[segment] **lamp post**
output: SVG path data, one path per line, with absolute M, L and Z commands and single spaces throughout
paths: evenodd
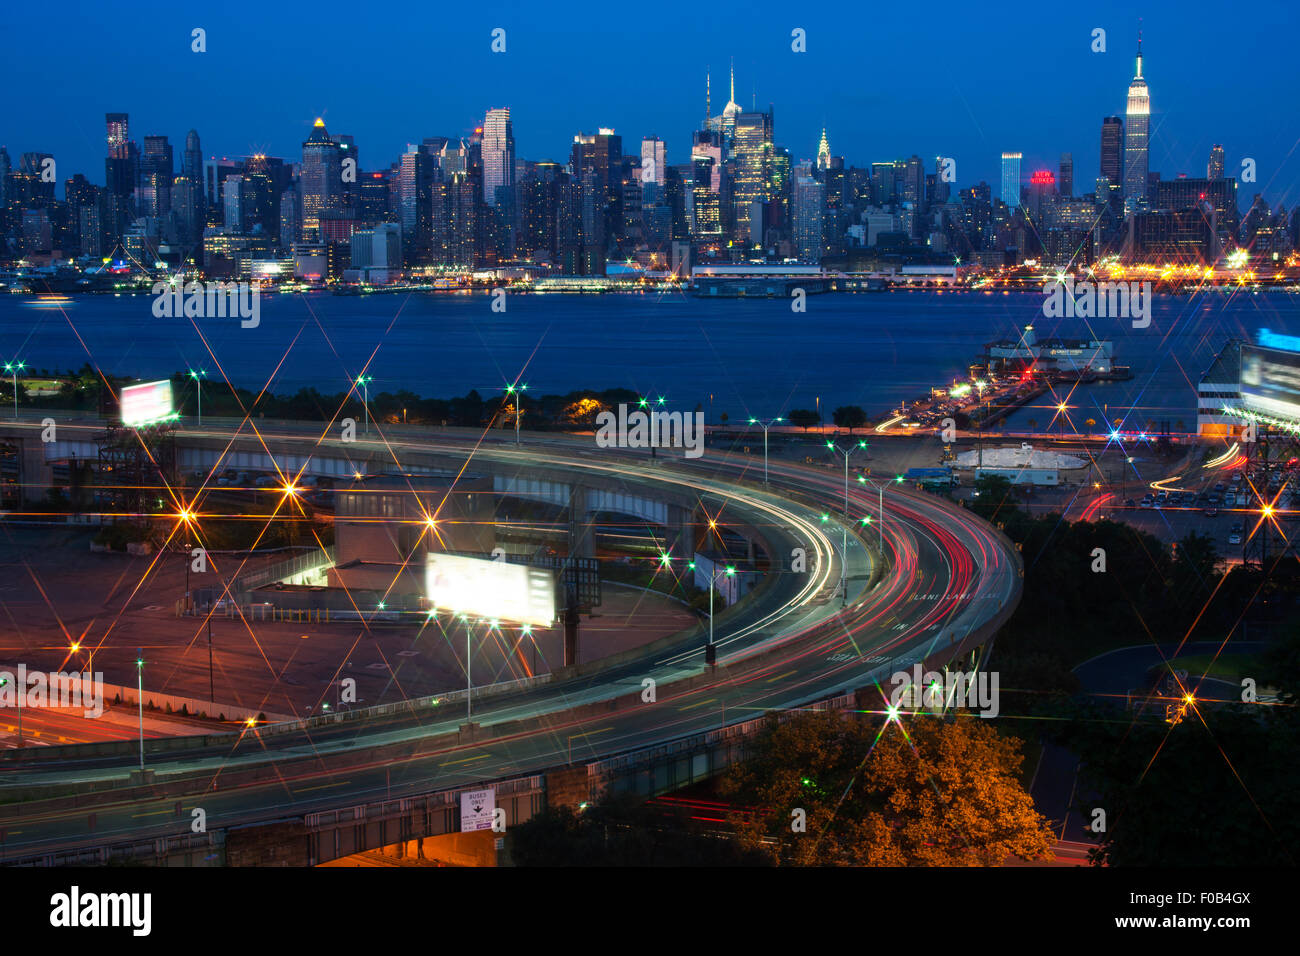
M 733 576 L 735 572 L 734 566 L 728 566 L 721 568 L 711 560 L 712 569 L 710 573 L 709 590 L 709 624 L 708 641 L 706 645 L 706 665 L 713 666 L 716 662 L 716 650 L 714 642 L 714 593 L 718 574 L 720 570 L 727 576 Z M 695 570 L 695 562 L 690 562 L 689 568 Z
M 17 746 L 20 750 L 23 746 L 22 707 L 22 699 L 25 694 L 25 686 L 15 685 L 15 689 L 17 702 L 18 726 L 18 741 Z M 0 678 L 0 687 L 4 686 L 9 683 L 8 678 Z
M 142 648 L 139 648 L 137 659 L 137 687 L 138 691 L 137 698 L 138 704 L 139 738 L 140 768 L 142 773 L 144 769 L 144 748 L 143 725 L 143 707 L 142 674 L 143 663 L 142 654 Z
M 528 385 L 526 383 L 521 385 L 511 384 L 507 385 L 505 390 L 506 394 L 514 397 L 516 415 L 515 416 L 516 443 L 518 448 L 520 441 L 520 430 L 523 411 L 522 407 L 523 391 L 527 389 Z
M 766 422 L 752 417 L 748 420 L 751 425 L 758 425 L 762 428 L 764 437 L 764 484 L 768 484 L 768 430 L 773 424 L 784 421 L 783 417 L 777 417 Z
M 16 421 L 18 417 L 18 403 L 17 380 L 19 372 L 25 369 L 25 362 L 10 362 L 4 364 L 4 370 L 12 375 L 13 387 L 14 415 Z
M 213 675 L 213 658 L 212 635 L 211 609 L 209 609 L 207 624 L 207 636 L 209 663 L 209 680 L 210 702 L 215 702 L 214 684 Z
M 357 377 L 355 384 L 362 386 L 363 390 L 364 430 L 368 435 L 369 427 L 368 390 L 368 384 L 373 380 L 373 376 L 363 374 Z
M 202 421 L 202 415 L 201 400 L 202 396 L 201 385 L 201 378 L 206 377 L 206 369 L 201 369 L 197 370 L 193 369 L 189 369 L 188 374 L 194 381 L 196 385 L 197 409 L 197 425 L 201 427 Z
M 847 449 L 840 449 L 834 441 L 827 441 L 827 447 L 843 456 L 844 460 L 844 516 L 845 522 L 842 528 L 841 580 L 842 600 L 842 606 L 847 606 L 847 523 L 849 516 L 848 474 L 849 460 L 853 451 L 859 449 L 865 449 L 868 444 L 860 439 L 856 446 L 851 446 Z

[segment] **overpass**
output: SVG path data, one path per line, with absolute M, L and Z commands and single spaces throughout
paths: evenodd
M 473 688 L 474 722 L 464 721 L 464 691 L 361 711 L 265 726 L 249 732 L 157 740 L 146 747 L 147 774 L 137 773 L 135 745 L 99 744 L 5 752 L 0 795 L 25 799 L 0 806 L 0 850 L 9 862 L 58 863 L 125 857 L 162 862 L 324 862 L 352 851 L 451 829 L 456 793 L 495 783 L 512 825 L 549 803 L 589 801 L 604 788 L 657 792 L 712 773 L 739 756 L 762 713 L 820 704 L 881 709 L 876 683 L 919 660 L 933 664 L 977 653 L 1018 602 L 1022 572 L 1016 550 L 986 523 L 945 501 L 892 488 L 886 494 L 881 554 L 874 555 L 852 526 L 832 517 L 843 503 L 837 475 L 785 463 L 773 464 L 769 486 L 747 480 L 748 459 L 714 452 L 692 463 L 596 450 L 585 440 L 531 435 L 522 445 L 446 434 L 397 436 L 347 449 L 276 426 L 262 430 L 269 451 L 315 440 L 321 454 L 358 462 L 382 455 L 473 458 L 474 468 L 515 469 L 543 481 L 632 496 L 623 506 L 636 509 L 653 502 L 715 501 L 762 534 L 774 558 L 805 547 L 808 571 L 798 574 L 782 558 L 750 598 L 717 617 L 717 666 L 706 664 L 702 626 L 607 659 L 516 684 Z M 851 492 L 850 515 L 875 514 L 876 496 Z M 210 429 L 188 437 L 198 446 L 231 437 Z M 195 808 L 205 811 L 207 832 L 191 832 Z M 557 489 L 516 485 L 514 490 L 559 496 Z M 847 593 L 837 598 L 842 566 Z

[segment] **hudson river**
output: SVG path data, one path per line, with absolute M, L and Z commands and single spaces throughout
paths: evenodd
M 493 312 L 489 294 L 263 295 L 258 328 L 241 328 L 239 319 L 155 319 L 150 295 L 79 296 L 55 306 L 16 295 L 0 296 L 0 359 L 60 371 L 91 361 L 109 374 L 153 379 L 199 365 L 219 381 L 218 365 L 236 385 L 288 394 L 308 385 L 329 393 L 342 390 L 369 360 L 370 394 L 405 389 L 429 397 L 454 397 L 476 388 L 486 396 L 519 377 L 535 395 L 620 386 L 667 399 L 666 409 L 705 408 L 710 421 L 771 417 L 820 404 L 824 418 L 838 405 L 857 404 L 873 416 L 966 374 L 987 341 L 1016 335 L 1028 323 L 1042 336 L 1110 338 L 1118 362 L 1133 369 L 1132 380 L 1078 387 L 1068 396 L 1072 421 L 1115 419 L 1133 407 L 1125 426 L 1143 430 L 1151 420 L 1195 428 L 1195 383 L 1229 336 L 1253 336 L 1260 327 L 1300 335 L 1300 297 L 1283 293 L 1156 296 L 1150 327 L 1136 330 L 1128 319 L 1044 319 L 1041 294 L 943 293 L 830 294 L 808 297 L 806 313 L 795 314 L 787 300 L 706 300 L 680 295 L 509 295 L 504 312 Z M 1047 397 L 1013 416 L 1010 427 L 1048 424 Z

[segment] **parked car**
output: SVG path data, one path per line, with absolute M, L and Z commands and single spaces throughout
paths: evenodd
M 1207 507 L 1204 511 L 1204 515 L 1207 517 L 1217 517 L 1219 513 L 1217 508 L 1213 507 Z
M 1238 545 L 1242 543 L 1242 535 L 1238 532 L 1234 532 L 1229 534 L 1228 541 L 1228 545 Z

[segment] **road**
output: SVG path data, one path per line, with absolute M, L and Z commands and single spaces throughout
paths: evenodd
M 782 462 L 772 464 L 770 492 L 754 481 L 753 458 L 712 452 L 695 464 L 628 454 L 594 456 L 590 438 L 532 437 L 520 448 L 443 436 L 435 441 L 388 437 L 393 452 L 453 448 L 518 466 L 576 467 L 676 485 L 764 521 L 764 531 L 782 546 L 793 544 L 808 549 L 808 573 L 777 572 L 767 594 L 751 598 L 717 621 L 718 666 L 711 671 L 704 663 L 703 630 L 685 631 L 671 646 L 568 681 L 476 702 L 474 720 L 490 732 L 477 739 L 451 738 L 465 717 L 459 707 L 432 705 L 422 712 L 274 734 L 255 731 L 145 758 L 160 779 L 185 782 L 190 796 L 157 798 L 149 787 L 119 787 L 112 802 L 89 809 L 58 801 L 0 809 L 4 856 L 189 832 L 189 807 L 203 806 L 211 829 L 392 797 L 430 792 L 610 756 L 826 698 L 880 680 L 920 657 L 936 654 L 1015 606 L 1021 586 L 1017 556 L 992 528 L 969 513 L 933 497 L 892 488 L 885 493 L 884 564 L 874 588 L 872 553 L 856 535 L 843 533 L 834 514 L 843 508 L 843 480 L 833 472 Z M 3 789 L 93 781 L 122 783 L 135 762 L 119 757 L 5 765 Z M 638 693 L 648 677 L 658 689 L 655 701 L 575 717 L 573 708 Z M 850 488 L 849 522 L 877 511 L 876 491 L 856 484 Z M 848 595 L 837 596 L 843 539 Z M 267 444 L 297 432 L 262 429 Z

